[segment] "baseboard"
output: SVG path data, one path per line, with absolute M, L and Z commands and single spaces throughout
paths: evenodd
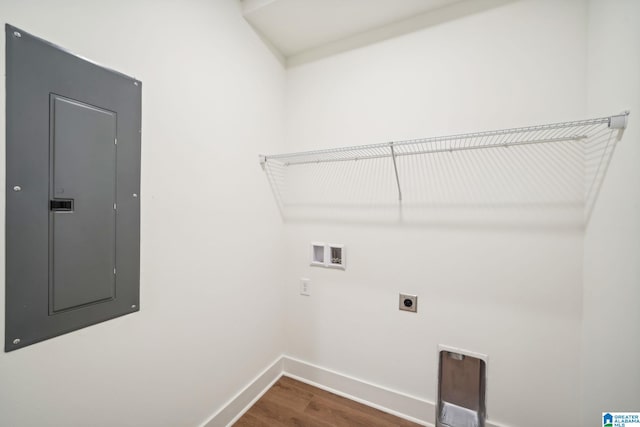
M 285 355 L 284 354 L 258 375 L 218 411 L 199 427 L 230 427 L 283 375 L 355 401 L 427 427 L 435 427 L 435 403 L 427 400 L 372 383 Z M 485 427 L 507 427 L 487 420 Z
M 283 354 L 283 363 L 284 375 L 347 398 L 413 422 L 429 427 L 435 427 L 436 404 L 434 402 L 378 385 L 341 373 L 306 362 Z M 508 426 L 494 421 L 486 420 L 485 427 L 508 427 Z
M 278 357 L 271 365 L 264 370 L 231 399 L 217 412 L 199 427 L 218 427 L 231 426 L 283 375 L 283 357 Z
M 368 382 L 306 362 L 284 355 L 283 360 L 284 375 L 347 398 L 424 426 L 433 427 L 435 422 L 435 404 L 429 401 Z

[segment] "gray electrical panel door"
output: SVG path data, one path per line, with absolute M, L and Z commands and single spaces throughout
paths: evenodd
M 139 231 L 141 83 L 135 79 L 94 64 L 14 27 L 6 25 L 7 103 L 6 313 L 5 351 L 10 351 L 99 322 L 139 310 Z
M 51 116 L 52 130 L 50 151 L 52 163 L 50 221 L 50 259 L 51 313 L 78 307 L 82 305 L 113 298 L 115 294 L 115 287 L 116 193 L 116 113 L 51 94 Z M 68 205 L 56 208 L 55 201 L 67 201 Z

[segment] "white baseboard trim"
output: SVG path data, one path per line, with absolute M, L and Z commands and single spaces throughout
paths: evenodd
M 231 426 L 279 379 L 283 373 L 283 356 L 276 359 L 271 365 L 264 370 L 231 399 L 219 410 L 199 427 L 218 427 Z
M 429 401 L 368 382 L 306 362 L 284 355 L 283 359 L 284 375 L 355 401 L 421 425 L 433 427 L 435 422 L 435 404 Z
M 286 355 L 282 355 L 256 377 L 212 416 L 199 427 L 230 427 L 283 375 L 402 418 L 424 426 L 435 427 L 435 403 L 430 401 L 397 391 L 291 357 Z M 486 420 L 485 427 L 505 427 L 507 426 Z

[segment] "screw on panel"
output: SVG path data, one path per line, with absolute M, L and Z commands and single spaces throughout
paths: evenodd
M 13 35 L 16 37 L 20 38 L 21 37 L 21 33 L 17 31 L 14 31 Z
M 133 198 L 137 198 L 138 196 L 138 194 L 136 193 L 134 193 L 132 194 Z
M 138 86 L 138 82 L 136 81 L 134 81 L 134 85 L 137 86 Z
M 13 344 L 16 345 L 20 343 L 21 341 L 21 340 L 17 338 L 13 340 Z
M 135 309 L 137 307 L 136 304 L 134 304 L 130 306 L 132 307 L 130 308 Z
M 17 186 L 17 185 L 13 187 L 13 191 L 18 192 L 22 190 L 21 186 Z

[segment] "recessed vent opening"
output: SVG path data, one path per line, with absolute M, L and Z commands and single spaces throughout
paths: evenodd
M 486 386 L 486 361 L 458 351 L 441 350 L 439 356 L 438 406 L 437 408 L 436 427 L 484 427 L 486 415 L 485 390 Z

